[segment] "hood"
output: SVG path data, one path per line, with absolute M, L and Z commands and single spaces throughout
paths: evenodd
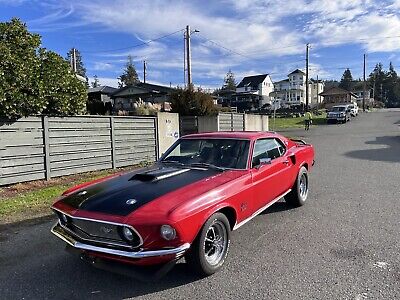
M 140 207 L 160 197 L 201 180 L 212 177 L 220 173 L 218 170 L 187 168 L 159 165 L 137 171 L 124 174 L 97 184 L 88 186 L 64 197 L 61 202 L 73 208 L 92 212 L 96 212 L 121 216 L 126 216 L 136 210 Z

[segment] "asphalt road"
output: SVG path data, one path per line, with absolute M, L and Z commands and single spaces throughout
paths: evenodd
M 180 263 L 165 277 L 157 283 L 142 283 L 130 278 L 92 268 L 64 251 L 64 244 L 48 232 L 53 221 L 45 220 L 40 222 L 0 228 L 0 299 L 117 299 L 138 297 L 144 299 L 400 299 L 400 110 L 386 110 L 362 115 L 348 124 L 319 126 L 307 132 L 298 130 L 285 133 L 292 136 L 303 137 L 314 144 L 316 151 L 316 165 L 311 176 L 311 190 L 307 204 L 303 208 L 289 209 L 284 202 L 279 202 L 233 233 L 229 257 L 222 271 L 208 278 L 200 279 L 192 274 L 184 262 Z

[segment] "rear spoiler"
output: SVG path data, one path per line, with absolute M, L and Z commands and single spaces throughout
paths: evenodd
M 289 139 L 292 141 L 298 144 L 306 145 L 310 145 L 304 141 L 305 140 L 299 139 Z

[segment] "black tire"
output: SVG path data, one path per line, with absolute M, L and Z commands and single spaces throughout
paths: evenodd
M 230 224 L 226 216 L 221 213 L 215 213 L 206 221 L 191 247 L 185 258 L 187 263 L 201 276 L 209 276 L 220 270 L 224 263 L 229 250 L 230 240 Z M 221 241 L 215 241 L 215 243 L 210 241 L 212 237 L 212 232 L 211 228 L 214 228 L 214 239 L 217 239 L 216 231 L 221 230 L 220 235 L 224 235 Z M 212 258 L 213 252 L 215 254 L 214 261 Z M 209 251 L 209 255 L 207 255 L 206 251 Z M 214 252 L 212 249 L 214 246 Z
M 294 207 L 299 207 L 304 205 L 307 199 L 308 193 L 309 181 L 308 172 L 307 170 L 304 166 L 300 168 L 298 175 L 294 184 L 291 191 L 284 197 L 286 202 L 290 205 Z

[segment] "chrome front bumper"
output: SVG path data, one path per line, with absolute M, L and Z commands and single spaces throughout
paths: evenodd
M 167 255 L 174 255 L 178 257 L 182 256 L 190 247 L 190 243 L 185 243 L 177 248 L 157 250 L 147 251 L 139 251 L 135 252 L 131 251 L 121 250 L 114 249 L 96 246 L 80 242 L 66 232 L 58 222 L 52 227 L 51 232 L 69 245 L 77 249 L 102 253 L 124 257 L 136 259 L 164 256 Z

